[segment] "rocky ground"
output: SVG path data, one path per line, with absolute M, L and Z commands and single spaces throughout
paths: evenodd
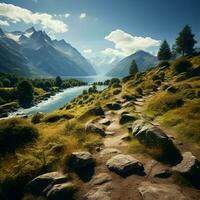
M 142 111 L 142 106 L 153 93 L 138 99 L 134 102 L 135 112 L 140 118 L 132 124 L 134 116 L 130 112 L 131 102 L 122 100 L 121 96 L 116 95 L 116 103 L 111 103 L 107 104 L 108 109 L 103 116 L 86 123 L 86 128 L 102 135 L 103 137 L 102 141 L 103 145 L 96 148 L 96 152 L 92 154 L 85 152 L 73 154 L 70 161 L 72 170 L 76 171 L 79 178 L 79 188 L 76 190 L 74 199 L 79 200 L 139 200 L 170 200 L 174 199 L 181 200 L 191 199 L 196 200 L 200 199 L 200 192 L 197 188 L 199 183 L 200 173 L 199 154 L 194 148 L 176 139 L 172 132 L 162 129 L 158 123 L 152 121 L 148 122 L 145 120 Z M 160 148 L 164 151 L 167 149 L 166 156 L 173 162 L 160 162 L 154 159 L 149 155 L 142 153 L 131 154 L 128 148 L 129 138 L 127 127 L 129 127 L 129 132 L 137 138 L 142 143 L 146 146 Z M 62 188 L 73 188 L 72 183 L 68 182 L 66 178 L 59 174 L 59 178 L 58 182 L 63 184 L 55 186 L 55 179 L 47 194 L 48 199 L 62 199 Z M 174 179 L 175 174 L 177 176 L 182 175 L 186 178 L 196 180 L 193 186 L 186 186 L 182 184 L 178 184 Z M 54 194 L 53 190 L 60 191 L 61 196 L 57 198 Z M 30 192 L 33 187 L 29 186 Z

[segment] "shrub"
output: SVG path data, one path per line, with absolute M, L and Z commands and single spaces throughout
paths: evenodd
M 161 78 L 157 75 L 153 75 L 152 78 L 153 81 L 158 80 Z
M 165 67 L 169 67 L 170 65 L 171 64 L 167 61 L 162 61 L 156 66 L 159 68 Z
M 120 80 L 117 78 L 112 78 L 109 83 L 109 86 L 112 86 L 113 84 L 118 85 L 120 84 Z
M 176 94 L 170 94 L 166 92 L 161 92 L 159 93 L 158 93 L 149 100 L 146 106 L 146 111 L 149 112 L 153 113 L 153 115 L 161 115 L 166 112 L 172 109 L 182 106 L 184 102 L 181 96 Z
M 33 142 L 37 139 L 38 135 L 38 133 L 37 129 L 32 126 L 22 119 L 10 119 L 8 120 L 4 120 L 0 121 L 0 128 L 1 126 L 0 133 L 0 153 L 4 154 L 8 152 L 15 152 L 16 149 L 20 147 L 22 147 L 27 144 Z
M 114 89 L 113 92 L 114 95 L 118 95 L 121 91 L 121 89 Z
M 61 116 L 60 118 L 60 115 L 56 114 L 51 114 L 47 115 L 46 117 L 44 117 L 43 121 L 46 122 L 52 123 L 57 121 L 60 120 Z
M 178 59 L 173 63 L 173 69 L 176 73 L 180 73 L 189 71 L 192 67 L 192 63 L 190 61 L 183 57 L 182 57 Z
M 44 114 L 39 112 L 35 114 L 34 114 L 31 120 L 32 123 L 35 124 L 40 123 L 42 118 L 43 118 Z

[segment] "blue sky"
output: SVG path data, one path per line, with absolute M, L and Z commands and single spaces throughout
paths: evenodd
M 200 4 L 200 0 L 4 0 L 0 2 L 0 23 L 2 28 L 8 31 L 19 30 L 23 30 L 33 25 L 38 29 L 43 29 L 53 37 L 59 39 L 63 38 L 74 46 L 86 56 L 92 60 L 98 60 L 97 57 L 110 62 L 117 58 L 122 58 L 140 49 L 155 53 L 159 47 L 160 41 L 167 39 L 170 44 L 173 44 L 178 33 L 185 24 L 189 24 L 196 35 L 196 39 L 200 40 L 200 11 L 199 13 Z

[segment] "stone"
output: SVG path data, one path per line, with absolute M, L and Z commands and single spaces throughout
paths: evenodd
M 54 185 L 48 192 L 46 196 L 47 198 L 47 200 L 58 200 L 70 198 L 70 200 L 76 190 L 76 188 L 74 184 L 70 182 L 67 183 L 59 184 Z
M 133 157 L 129 155 L 120 154 L 115 156 L 108 160 L 106 164 L 109 170 L 113 171 L 118 174 L 122 176 L 125 176 L 130 175 L 134 173 L 136 173 L 140 174 L 144 172 L 143 164 L 138 161 L 138 160 Z
M 173 164 L 176 164 L 180 162 L 182 158 L 182 156 L 180 152 L 173 143 L 172 141 L 160 128 L 142 120 L 137 120 L 133 123 L 132 128 L 132 135 L 142 144 L 149 148 L 154 148 L 161 149 L 163 155 L 163 159 L 164 158 Z
M 105 183 L 110 182 L 112 180 L 111 176 L 107 173 L 101 173 L 99 174 L 92 178 L 94 179 L 91 180 L 91 184 L 94 185 L 101 185 Z
M 103 150 L 102 150 L 100 154 L 101 158 L 102 157 L 106 155 L 114 154 L 118 154 L 122 152 L 121 151 L 117 149 L 113 148 L 107 148 Z
M 190 180 L 194 185 L 200 187 L 200 161 L 190 152 L 186 152 L 183 154 L 183 158 L 181 162 L 177 165 L 172 168 L 172 171 L 175 172 L 179 173 Z
M 112 184 L 110 183 L 106 183 L 102 185 L 101 185 L 98 187 L 93 188 L 84 196 L 84 200 L 111 200 L 111 192 L 113 188 L 112 189 Z
M 105 119 L 102 119 L 98 122 L 101 124 L 106 125 L 110 125 L 111 121 L 109 119 L 103 118 Z
M 88 111 L 89 113 L 97 116 L 101 116 L 105 114 L 104 113 L 103 109 L 99 106 L 92 108 Z
M 68 180 L 68 176 L 66 175 L 64 175 L 59 172 L 51 172 L 39 176 L 30 181 L 25 187 L 25 191 L 34 195 L 40 195 L 48 188 L 55 184 L 58 184 L 66 182 Z
M 174 200 L 172 199 L 181 200 L 187 200 L 187 199 L 181 192 L 179 187 L 173 184 L 157 184 L 149 182 L 142 182 L 142 183 L 139 188 L 139 191 L 141 195 L 143 200 Z
M 122 114 L 120 118 L 120 122 L 119 120 L 120 124 L 124 124 L 129 122 L 132 121 L 136 120 L 136 116 L 129 114 Z
M 85 127 L 86 131 L 88 131 L 99 134 L 100 135 L 103 137 L 106 135 L 105 132 L 106 131 L 102 128 L 98 126 L 93 123 L 89 122 L 91 123 L 86 124 L 86 129 Z
M 72 169 L 76 170 L 80 170 L 89 166 L 93 166 L 95 162 L 95 161 L 91 153 L 87 152 L 74 152 L 69 156 L 68 163 L 69 167 Z
M 121 109 L 121 105 L 118 103 L 109 103 L 105 105 L 107 106 L 106 107 L 110 109 L 111 110 L 120 110 Z
M 163 178 L 169 178 L 172 174 L 171 170 L 167 169 L 161 169 L 161 170 L 154 172 L 154 177 Z

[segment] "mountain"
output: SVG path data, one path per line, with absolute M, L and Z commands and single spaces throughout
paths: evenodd
M 156 57 L 149 53 L 144 51 L 137 51 L 137 52 L 123 59 L 115 65 L 113 67 L 106 75 L 108 76 L 115 77 L 123 77 L 128 75 L 129 73 L 129 67 L 133 59 L 134 60 L 135 60 L 138 66 L 139 71 L 144 71 L 149 68 L 153 66 L 157 63 L 157 57 Z
M 34 27 L 32 27 L 22 32 L 23 31 L 5 32 L 0 28 L 0 43 L 1 45 L 0 54 L 6 53 L 6 57 L 0 57 L 0 72 L 16 73 L 16 68 L 18 69 L 17 72 L 18 75 L 45 76 L 82 76 L 95 75 L 96 73 L 92 65 L 83 57 L 79 51 L 63 40 L 52 40 L 46 32 L 40 30 L 36 31 Z

